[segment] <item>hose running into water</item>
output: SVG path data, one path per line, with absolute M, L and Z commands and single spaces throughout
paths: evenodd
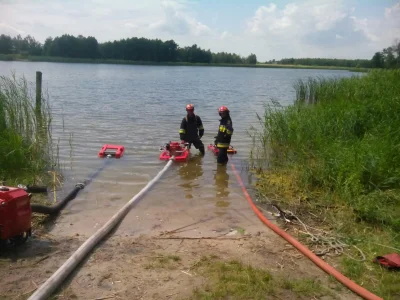
M 33 203 L 31 205 L 32 212 L 37 213 L 51 215 L 56 215 L 72 200 L 76 197 L 79 192 L 92 182 L 94 178 L 98 176 L 101 171 L 108 166 L 113 159 L 106 158 L 101 166 L 101 167 L 94 171 L 85 181 L 81 183 L 77 183 L 72 191 L 64 198 L 56 204 L 52 206 L 49 206 Z
M 80 246 L 62 266 L 41 286 L 31 296 L 28 300 L 38 300 L 47 299 L 74 269 L 91 250 L 120 222 L 121 222 L 130 210 L 135 202 L 139 201 L 150 189 L 163 175 L 167 171 L 176 157 L 172 156 L 166 165 L 143 189 L 126 203 L 113 217 L 94 234 Z
M 239 173 L 233 163 L 232 165 L 232 169 L 243 192 L 251 207 L 260 220 L 268 227 L 291 244 L 296 248 L 316 265 L 321 269 L 330 275 L 334 277 L 345 286 L 363 298 L 369 300 L 383 300 L 383 299 L 365 289 L 354 282 L 342 274 L 313 253 L 313 252 L 294 238 L 289 234 L 268 220 L 256 206 L 248 193 L 246 188 L 241 178 Z

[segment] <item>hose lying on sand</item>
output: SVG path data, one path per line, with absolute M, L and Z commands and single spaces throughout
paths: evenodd
M 173 164 L 174 157 L 172 156 L 167 164 L 144 188 L 127 203 L 104 225 L 100 229 L 81 245 L 63 265 L 41 286 L 36 291 L 28 300 L 36 300 L 47 299 L 51 294 L 65 279 L 92 249 L 120 222 L 121 222 L 130 210 L 135 202 L 140 200 L 162 176 L 169 168 Z
M 334 277 L 340 282 L 352 291 L 365 299 L 372 300 L 383 300 L 383 299 L 365 289 L 346 277 L 334 268 L 317 256 L 306 247 L 286 232 L 268 220 L 256 206 L 248 193 L 246 188 L 238 172 L 232 163 L 232 169 L 242 190 L 250 205 L 253 210 L 258 217 L 264 224 L 291 244 L 296 248 L 304 255 L 325 272 Z

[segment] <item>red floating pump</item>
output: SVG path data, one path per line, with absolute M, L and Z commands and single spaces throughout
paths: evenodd
M 174 157 L 174 161 L 179 162 L 184 162 L 188 160 L 189 159 L 190 151 L 189 144 L 183 144 L 179 142 L 170 142 L 160 148 L 160 151 L 162 151 L 160 155 L 160 160 L 168 160 L 172 158 L 173 155 Z
M 118 158 L 122 157 L 125 149 L 124 146 L 119 145 L 105 144 L 101 149 L 98 155 L 100 157 L 106 157 L 109 155 L 113 157 Z
M 210 144 L 209 146 L 208 144 L 208 149 L 212 151 L 215 155 L 218 155 L 219 150 L 218 149 L 215 144 Z M 227 151 L 227 154 L 236 154 L 237 152 L 237 150 L 235 149 L 230 145 Z
M 25 241 L 31 234 L 31 211 L 30 198 L 27 192 L 24 189 L 0 186 L 0 241 L 6 241 L 10 240 L 17 241 Z

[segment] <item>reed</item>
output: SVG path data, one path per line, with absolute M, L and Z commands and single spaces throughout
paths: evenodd
M 319 224 L 323 223 L 338 234 L 347 238 L 350 244 L 358 246 L 365 252 L 370 263 L 361 263 L 349 259 L 343 260 L 342 268 L 345 273 L 358 282 L 363 282 L 386 299 L 393 299 L 400 294 L 400 288 L 394 283 L 396 275 L 383 271 L 371 263 L 374 256 L 394 252 L 389 248 L 378 245 L 386 245 L 400 250 L 400 70 L 377 70 L 364 75 L 350 78 L 334 79 L 312 78 L 299 82 L 294 86 L 296 93 L 296 103 L 286 108 L 267 105 L 263 116 L 259 117 L 260 129 L 252 132 L 254 144 L 252 152 L 254 166 L 258 171 L 258 192 L 266 198 L 277 197 L 282 206 L 297 211 L 320 216 Z M 375 284 L 378 277 L 381 283 Z
M 14 73 L 9 77 L 0 75 L 0 178 L 5 181 L 10 185 L 14 185 L 18 183 L 35 183 L 41 180 L 48 170 L 54 168 L 53 162 L 56 160 L 52 150 L 51 127 L 51 115 L 49 106 L 47 101 L 44 97 L 40 111 L 35 111 L 35 100 L 31 92 L 27 80 L 23 77 L 17 79 Z

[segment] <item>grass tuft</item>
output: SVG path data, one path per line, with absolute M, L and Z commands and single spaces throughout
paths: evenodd
M 161 268 L 174 269 L 178 268 L 179 264 L 182 258 L 176 255 L 162 255 L 160 254 L 155 257 L 151 257 L 152 261 L 148 263 L 143 267 L 148 270 L 153 269 L 157 269 Z

